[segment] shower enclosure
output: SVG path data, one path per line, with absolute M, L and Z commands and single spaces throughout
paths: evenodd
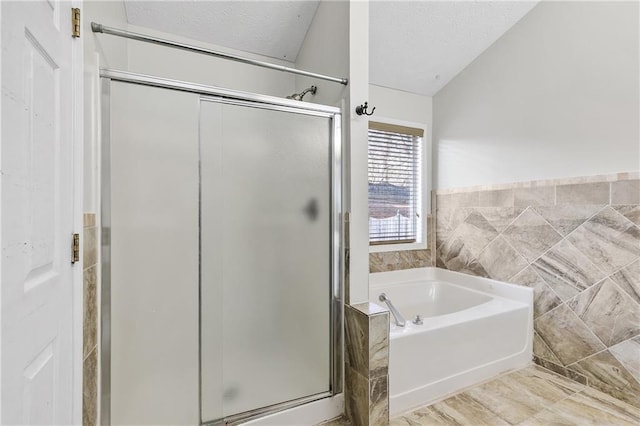
M 341 114 L 337 108 L 116 71 L 102 71 L 103 120 L 102 181 L 102 424 L 215 424 L 232 423 L 341 393 L 342 338 L 341 231 Z

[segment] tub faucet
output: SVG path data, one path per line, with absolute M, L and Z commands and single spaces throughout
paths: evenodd
M 395 307 L 392 303 L 390 299 L 388 299 L 385 293 L 381 293 L 379 297 L 379 300 L 386 303 L 388 307 L 394 318 L 395 324 L 400 327 L 404 327 L 406 323 L 405 319 L 403 317 L 400 313 Z

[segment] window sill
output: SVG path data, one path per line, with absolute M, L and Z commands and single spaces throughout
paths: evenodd
M 393 244 L 369 245 L 369 253 L 391 252 L 398 251 L 421 250 L 427 249 L 427 245 L 426 242 L 422 242 L 418 243 Z

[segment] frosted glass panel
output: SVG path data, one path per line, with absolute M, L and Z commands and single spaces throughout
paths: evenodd
M 198 95 L 124 83 L 112 82 L 111 87 L 111 272 L 110 290 L 111 344 L 111 425 L 182 425 L 198 423 L 198 249 Z
M 330 216 L 331 212 L 330 193 L 330 118 L 202 100 L 200 113 L 201 241 L 202 416 L 207 421 L 327 391 L 330 385 Z

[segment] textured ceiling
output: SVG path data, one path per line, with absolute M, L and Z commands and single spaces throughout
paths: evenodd
M 413 1 L 409 2 L 387 1 L 371 1 L 370 6 L 370 83 L 386 87 L 432 96 L 445 85 L 535 6 L 538 1 Z
M 370 0 L 370 83 L 382 86 L 432 96 L 454 77 L 536 5 L 538 1 L 392 1 Z M 270 0 L 255 1 L 237 0 L 226 1 L 214 0 L 150 1 L 124 0 L 129 23 L 187 37 L 205 42 L 294 62 L 318 7 L 319 1 L 301 0 L 274 1 Z
M 295 62 L 296 57 L 317 9 L 319 1 L 183 1 L 153 1 L 125 0 L 127 19 L 130 24 L 146 27 L 222 46 Z

